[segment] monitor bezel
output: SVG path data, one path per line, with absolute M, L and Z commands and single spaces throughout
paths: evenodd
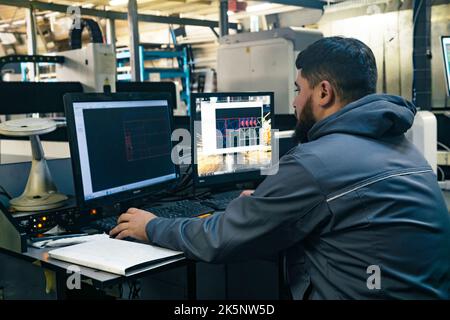
M 441 36 L 441 44 L 443 56 L 444 70 L 445 78 L 446 78 L 447 92 L 447 96 L 449 96 L 450 98 L 450 69 L 447 73 L 447 68 L 448 66 L 446 62 L 446 57 L 447 57 L 445 48 L 444 44 L 444 40 L 448 38 L 450 42 L 450 35 L 448 36 Z
M 124 92 L 131 93 L 137 92 L 139 93 L 143 92 L 148 93 L 166 93 L 166 92 L 170 94 L 172 106 L 171 110 L 172 114 L 175 109 L 177 109 L 177 100 L 178 102 L 176 87 L 175 83 L 172 81 L 161 81 L 157 82 L 153 81 L 146 81 L 142 82 L 136 81 L 116 81 L 116 93 L 120 93 Z
M 196 153 L 196 148 L 194 140 L 194 123 L 196 115 L 196 99 L 199 98 L 222 97 L 233 96 L 270 96 L 271 103 L 270 104 L 270 115 L 272 130 L 274 127 L 274 107 L 275 103 L 274 98 L 274 92 L 268 91 L 255 91 L 253 92 L 249 91 L 241 92 L 232 91 L 228 92 L 198 93 L 193 93 L 191 96 L 191 107 L 192 108 L 190 115 L 191 141 L 192 153 L 191 151 L 192 174 L 192 178 L 194 186 L 202 187 L 229 186 L 247 182 L 251 183 L 261 181 L 266 177 L 262 176 L 259 169 L 236 173 L 229 173 L 227 174 L 199 177 L 198 172 L 198 167 L 194 160 Z
M 168 93 L 150 93 L 122 92 L 120 93 L 103 94 L 101 93 L 69 93 L 64 96 L 64 102 L 67 126 L 68 138 L 71 156 L 72 167 L 75 192 L 75 196 L 78 207 L 85 209 L 96 208 L 113 204 L 120 203 L 143 197 L 163 188 L 173 183 L 179 179 L 180 175 L 179 167 L 175 164 L 175 178 L 156 184 L 144 187 L 136 188 L 92 199 L 86 200 L 83 188 L 81 171 L 80 158 L 78 150 L 77 132 L 75 127 L 74 112 L 73 104 L 81 102 L 126 101 L 159 100 L 166 100 L 168 101 L 170 129 L 172 134 L 173 122 L 171 108 L 171 100 Z M 173 143 L 171 139 L 171 150 L 173 147 Z

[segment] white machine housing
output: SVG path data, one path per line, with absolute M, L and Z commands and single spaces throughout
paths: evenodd
M 113 46 L 99 43 L 88 43 L 84 48 L 57 53 L 65 57 L 65 63 L 56 66 L 56 76 L 59 81 L 76 81 L 82 84 L 84 92 L 103 92 L 104 85 L 110 85 L 111 92 L 115 92 L 116 74 L 116 55 Z
M 295 66 L 295 61 L 298 53 L 312 43 L 323 37 L 321 32 L 299 28 L 281 28 L 260 32 L 229 35 L 221 38 L 218 50 L 217 69 L 217 79 L 218 91 L 274 91 L 275 114 L 294 114 L 292 104 L 295 94 L 295 82 L 297 70 Z
M 418 148 L 434 171 L 437 174 L 437 121 L 435 116 L 432 112 L 428 111 L 418 111 L 415 117 L 412 127 L 406 133 L 406 137 Z

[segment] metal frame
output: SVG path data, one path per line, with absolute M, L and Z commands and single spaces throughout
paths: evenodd
M 114 51 L 115 53 L 116 51 L 116 35 L 115 20 L 111 19 L 107 19 L 106 30 L 106 42 L 112 46 Z
M 422 110 L 430 110 L 432 105 L 431 84 L 431 4 L 432 0 L 413 0 L 413 51 L 412 55 L 413 63 L 413 103 Z
M 138 8 L 136 0 L 128 0 L 128 16 L 129 38 L 130 57 L 131 75 L 131 81 L 142 81 L 143 77 L 140 66 L 142 62 L 139 49 L 139 44 L 140 42 L 139 37 L 138 14 Z
M 229 34 L 229 30 L 228 11 L 228 0 L 220 0 L 219 13 L 219 21 L 220 37 L 225 36 Z
M 157 23 L 170 24 L 189 25 L 209 27 L 219 27 L 219 23 L 216 21 L 187 18 L 169 17 L 144 14 L 138 14 L 138 21 L 144 22 Z M 72 6 L 52 3 L 46 3 L 38 1 L 16 0 L 0 0 L 0 5 L 6 5 L 15 7 L 32 8 L 39 10 L 46 10 L 58 12 L 67 13 L 67 9 Z M 110 11 L 100 10 L 96 9 L 80 8 L 80 12 L 82 15 L 86 15 L 105 18 L 107 19 L 122 20 L 128 20 L 128 16 L 126 12 Z M 229 23 L 229 28 L 238 29 L 238 23 Z
M 149 50 L 145 49 L 145 45 L 138 45 L 139 59 L 140 63 L 139 68 L 140 69 L 141 81 L 150 81 L 150 74 L 155 73 L 160 74 L 160 78 L 163 82 L 165 79 L 180 78 L 183 84 L 183 89 L 181 99 L 186 102 L 188 116 L 190 111 L 191 93 L 189 88 L 190 86 L 190 67 L 189 65 L 187 48 L 176 47 L 172 50 Z M 155 67 L 149 68 L 145 68 L 145 61 L 164 59 L 173 59 L 176 58 L 179 62 L 178 68 L 159 68 Z M 126 61 L 131 58 L 131 53 L 129 49 L 116 54 L 118 68 L 124 66 Z M 118 81 L 136 81 L 128 74 L 122 74 L 117 76 Z
M 27 9 L 26 16 L 26 21 L 27 43 L 27 50 L 28 55 L 33 55 L 31 56 L 37 55 L 37 42 L 36 23 L 34 15 L 33 8 L 29 8 L 31 9 Z M 39 68 L 38 65 L 34 64 L 31 67 L 30 72 L 31 70 L 31 75 L 30 80 L 34 81 L 38 75 Z
M 139 279 L 177 268 L 186 268 L 185 277 L 186 275 L 186 298 L 189 300 L 197 300 L 197 281 L 196 262 L 185 258 L 178 259 L 168 260 L 166 263 L 151 269 L 144 268 L 138 272 L 128 276 L 123 276 L 93 269 L 80 265 L 80 274 L 83 280 L 91 280 L 92 286 L 100 290 L 104 290 L 112 286 L 123 283 L 130 280 Z M 40 262 L 41 267 L 49 270 L 55 273 L 56 279 L 56 299 L 59 300 L 67 299 L 68 290 L 66 285 L 68 274 L 68 267 L 70 264 L 61 260 L 53 259 L 48 259 L 48 252 L 52 248 L 46 248 L 38 249 L 33 247 L 29 247 L 27 252 L 21 253 L 16 252 L 0 247 L 0 253 L 10 258 L 21 261 L 30 262 L 29 267 L 37 268 L 30 263 Z

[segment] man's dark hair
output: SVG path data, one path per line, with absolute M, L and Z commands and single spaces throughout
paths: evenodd
M 321 81 L 328 80 L 341 100 L 348 103 L 359 99 L 366 95 L 371 94 L 376 92 L 377 70 L 375 58 L 370 48 L 362 42 L 356 39 L 340 37 L 329 37 L 318 40 L 299 53 L 296 62 L 297 69 L 301 69 L 301 74 L 308 82 L 311 87 L 315 86 Z

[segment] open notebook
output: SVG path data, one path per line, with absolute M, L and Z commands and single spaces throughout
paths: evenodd
M 52 250 L 48 252 L 50 257 L 56 259 L 120 275 L 128 275 L 134 270 L 142 268 L 168 260 L 174 259 L 178 259 L 183 256 L 182 252 L 162 248 L 146 244 L 114 239 L 106 237 L 101 239 Z

